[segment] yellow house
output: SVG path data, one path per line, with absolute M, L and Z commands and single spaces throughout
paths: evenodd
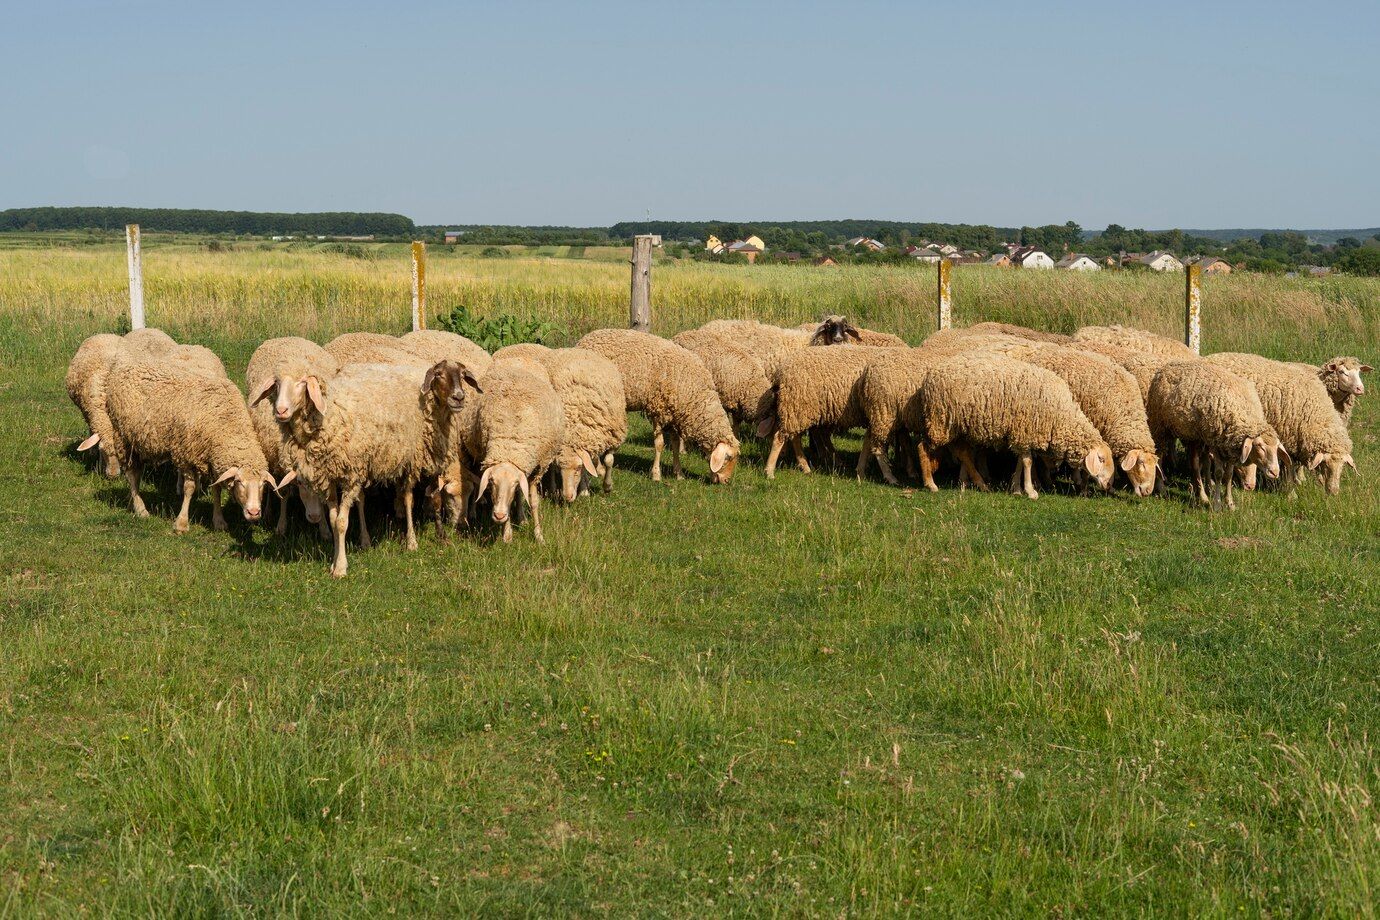
M 759 236 L 753 235 L 746 238 L 743 242 L 753 246 L 762 251 L 766 252 L 766 247 L 763 240 Z
M 718 253 L 723 250 L 724 245 L 720 239 L 715 235 L 711 235 L 706 239 L 704 247 L 706 251 Z

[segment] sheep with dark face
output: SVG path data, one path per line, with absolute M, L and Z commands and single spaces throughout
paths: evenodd
M 812 332 L 809 342 L 810 346 L 853 344 L 858 344 L 879 347 L 907 347 L 906 342 L 893 334 L 858 327 L 844 316 L 835 314 L 826 316 L 817 324 L 802 324 L 801 329 Z

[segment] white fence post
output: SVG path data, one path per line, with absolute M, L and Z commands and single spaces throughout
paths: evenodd
M 953 261 L 946 257 L 938 261 L 938 305 L 937 328 L 941 330 L 951 327 L 952 317 L 951 281 Z
M 421 241 L 413 241 L 412 246 L 412 331 L 418 331 L 426 328 L 426 297 L 425 280 L 426 266 L 425 243 Z
M 129 277 L 130 318 L 131 329 L 145 329 L 145 316 L 140 244 L 140 228 L 138 224 L 128 224 L 126 228 L 128 273 Z
M 1185 343 L 1196 354 L 1201 354 L 1201 335 L 1200 330 L 1202 297 L 1201 292 L 1201 265 L 1195 262 L 1186 266 L 1185 275 L 1186 279 L 1185 296 Z

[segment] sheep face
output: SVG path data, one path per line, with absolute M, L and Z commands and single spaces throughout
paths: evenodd
M 489 489 L 492 503 L 492 518 L 495 523 L 506 524 L 510 521 L 512 505 L 519 492 L 526 501 L 528 497 L 529 481 L 525 473 L 509 462 L 502 462 L 483 469 L 477 492 L 481 496 Z
M 427 372 L 420 391 L 424 396 L 430 394 L 452 414 L 459 413 L 464 407 L 467 385 L 477 392 L 483 392 L 476 377 L 468 367 L 454 360 L 443 360 L 432 366 Z
M 1105 490 L 1109 489 L 1115 472 L 1116 466 L 1110 447 L 1105 444 L 1099 444 L 1087 453 L 1081 460 L 1084 467 L 1101 489 Z
M 309 523 L 316 524 L 322 520 L 322 505 L 320 499 L 313 490 L 300 481 L 297 487 L 299 497 L 304 506 L 306 517 Z
M 861 341 L 861 337 L 857 328 L 843 316 L 831 315 L 822 320 L 819 326 L 813 334 L 809 342 L 810 345 L 838 345 Z
M 1336 387 L 1343 395 L 1363 395 L 1365 391 L 1361 373 L 1373 370 L 1371 366 L 1357 363 L 1354 359 L 1346 359 L 1334 358 L 1323 365 L 1320 376 L 1325 379 L 1330 378 L 1336 381 Z
M 711 481 L 716 484 L 727 483 L 731 478 L 736 467 L 738 456 L 738 448 L 725 442 L 719 442 L 711 452 L 709 458 L 709 467 L 711 475 Z
M 1277 435 L 1271 429 L 1258 437 L 1244 439 L 1239 464 L 1253 464 L 1259 467 L 1269 479 L 1277 479 L 1280 471 L 1280 453 L 1288 454 L 1281 446 Z
M 1142 498 L 1151 495 L 1155 484 L 1158 459 L 1154 453 L 1133 448 L 1121 459 L 1120 466 L 1130 482 L 1136 495 Z
M 578 495 L 583 476 L 586 472 L 591 477 L 596 477 L 602 474 L 602 468 L 587 451 L 577 450 L 572 452 L 564 453 L 556 461 L 560 472 L 562 498 L 566 503 L 574 502 Z
M 265 483 L 276 488 L 273 478 L 266 472 L 256 474 L 250 471 L 243 471 L 238 467 L 231 467 L 215 480 L 213 486 L 228 485 L 231 493 L 235 500 L 241 507 L 246 521 L 257 522 L 262 515 L 262 501 L 263 487 Z
M 1342 473 L 1344 467 L 1349 466 L 1356 472 L 1356 466 L 1351 454 L 1338 455 L 1321 452 L 1313 457 L 1308 466 L 1308 469 L 1317 471 L 1320 482 L 1324 487 L 1329 495 L 1335 495 L 1339 492 Z
M 274 418 L 280 423 L 286 423 L 309 402 L 319 412 L 324 412 L 324 397 L 322 383 L 316 375 L 297 375 L 284 372 L 266 379 L 250 395 L 248 403 L 252 407 L 265 398 L 273 398 Z

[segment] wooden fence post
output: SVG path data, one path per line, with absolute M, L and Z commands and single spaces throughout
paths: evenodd
M 1201 295 L 1201 265 L 1195 262 L 1186 266 L 1185 271 L 1186 284 L 1185 291 L 1185 343 L 1196 355 L 1201 353 L 1201 338 L 1200 329 L 1202 296 Z
M 130 308 L 130 329 L 145 329 L 145 314 L 140 245 L 141 241 L 139 224 L 127 224 L 126 229 Z
M 951 280 L 953 263 L 949 258 L 945 257 L 938 262 L 938 305 L 937 328 L 941 330 L 950 328 L 952 320 Z
M 426 263 L 426 253 L 424 241 L 413 241 L 412 246 L 412 330 L 416 331 L 426 329 L 426 290 L 425 285 Z
M 652 234 L 634 236 L 631 283 L 630 327 L 637 331 L 650 332 L 651 322 L 651 306 L 650 302 L 651 284 L 650 280 L 652 248 L 655 238 Z

